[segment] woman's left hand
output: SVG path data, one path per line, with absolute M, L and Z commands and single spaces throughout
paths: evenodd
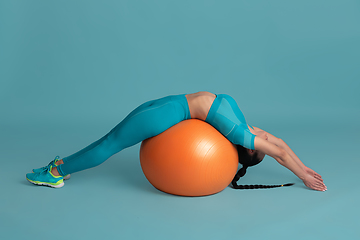
M 307 174 L 306 180 L 304 180 L 304 184 L 310 188 L 317 190 L 323 191 L 327 190 L 327 188 L 325 184 L 324 185 L 323 180 L 320 174 L 317 173 L 313 170 L 305 166 L 305 169 L 304 169 Z

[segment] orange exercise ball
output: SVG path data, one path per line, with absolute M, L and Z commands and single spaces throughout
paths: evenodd
M 187 196 L 202 196 L 214 194 L 223 190 L 229 185 L 237 172 L 238 164 L 238 155 L 236 147 L 211 125 L 203 121 L 195 119 L 190 119 L 181 122 L 168 129 L 162 133 L 154 137 L 144 140 L 141 145 L 140 152 L 140 161 L 143 172 L 150 183 L 156 188 L 164 192 L 176 195 Z

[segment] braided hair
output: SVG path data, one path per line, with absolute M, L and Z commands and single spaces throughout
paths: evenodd
M 238 171 L 232 181 L 232 185 L 234 189 L 250 189 L 269 188 L 273 188 L 293 185 L 293 183 L 291 183 L 280 185 L 239 185 L 238 186 L 237 181 L 246 174 L 246 170 L 249 166 L 253 166 L 263 161 L 259 159 L 258 154 L 257 152 L 252 155 L 252 156 L 248 154 L 247 149 L 240 145 L 235 145 L 237 146 L 239 161 L 242 165 L 242 168 L 238 170 Z

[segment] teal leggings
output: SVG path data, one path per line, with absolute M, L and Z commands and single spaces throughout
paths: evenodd
M 57 169 L 62 176 L 94 167 L 99 165 L 115 154 L 124 149 L 134 145 L 146 139 L 157 135 L 176 124 L 180 122 L 191 118 L 187 100 L 184 93 L 183 95 L 173 95 L 147 102 L 141 105 L 134 110 L 124 119 L 108 133 L 100 139 L 74 154 L 62 159 L 64 164 L 58 166 Z

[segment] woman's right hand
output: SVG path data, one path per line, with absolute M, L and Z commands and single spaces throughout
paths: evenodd
M 323 181 L 323 180 L 320 174 L 317 173 L 313 170 L 305 166 L 305 172 L 309 174 L 322 181 Z
M 306 186 L 314 190 L 321 191 L 326 191 L 327 189 L 326 185 L 324 184 L 322 179 L 318 177 L 318 174 L 315 174 L 310 171 L 306 171 L 307 173 L 304 180 L 303 181 Z

